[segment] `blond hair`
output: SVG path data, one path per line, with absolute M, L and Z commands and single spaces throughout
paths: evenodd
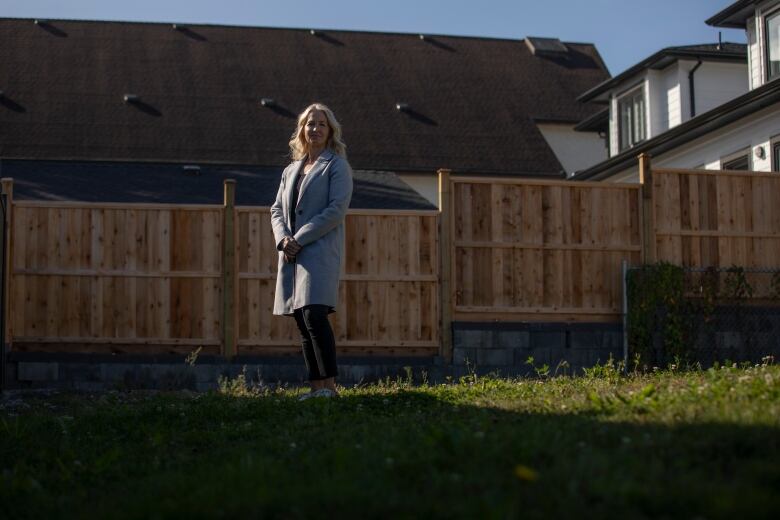
M 308 154 L 308 149 L 304 134 L 305 125 L 310 113 L 316 110 L 324 113 L 330 129 L 326 148 L 330 150 L 341 157 L 346 158 L 346 146 L 342 139 L 342 129 L 333 112 L 326 105 L 319 103 L 313 103 L 306 108 L 298 117 L 297 126 L 291 137 L 289 144 L 291 156 L 293 160 L 299 160 L 304 158 Z

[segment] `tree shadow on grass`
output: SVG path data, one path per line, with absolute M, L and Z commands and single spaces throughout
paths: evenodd
M 183 514 L 299 518 L 326 515 L 336 517 L 558 518 L 565 517 L 624 518 L 665 517 L 707 518 L 766 517 L 774 513 L 775 494 L 780 484 L 780 437 L 778 428 L 715 423 L 699 423 L 670 426 L 657 423 L 621 422 L 603 414 L 528 413 L 458 402 L 461 398 L 443 390 L 436 396 L 414 390 L 402 390 L 392 394 L 346 395 L 336 400 L 313 399 L 300 403 L 293 397 L 232 398 L 212 394 L 189 400 L 162 396 L 129 407 L 106 404 L 64 422 L 56 417 L 29 418 L 21 427 L 0 421 L 0 458 L 5 469 L 0 497 L 13 518 L 58 512 L 135 517 L 177 517 Z M 33 475 L 38 486 L 11 485 L 25 480 Z

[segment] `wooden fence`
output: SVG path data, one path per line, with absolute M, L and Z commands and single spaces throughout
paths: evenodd
M 228 355 L 299 352 L 297 332 L 291 319 L 271 315 L 278 258 L 270 226 L 269 207 L 233 207 L 235 184 L 228 182 L 224 205 L 97 204 L 64 202 L 13 201 L 9 225 L 11 232 L 8 268 L 7 341 L 14 350 L 135 353 L 188 352 L 202 346 L 202 353 Z M 340 351 L 393 355 L 439 354 L 439 274 L 438 213 L 434 211 L 350 210 L 346 220 L 347 237 L 345 269 L 340 286 L 340 302 L 333 323 Z M 5 182 L 5 192 L 12 194 L 12 184 Z
M 436 211 L 350 210 L 346 220 L 346 245 L 344 271 L 340 285 L 339 307 L 333 317 L 334 333 L 341 352 L 381 353 L 390 355 L 431 354 L 439 352 L 439 267 Z M 297 342 L 297 330 L 292 320 L 272 315 L 278 255 L 271 230 L 269 208 L 238 208 L 238 278 L 239 282 L 238 343 L 240 353 L 256 353 L 285 350 Z
M 780 262 L 780 174 L 753 172 L 664 169 L 653 169 L 651 178 L 654 206 L 654 225 L 650 245 L 652 257 L 679 265 L 697 267 L 729 267 L 733 265 L 752 268 L 775 268 Z
M 332 318 L 340 351 L 392 355 L 450 355 L 451 321 L 619 321 L 622 292 L 621 262 L 636 264 L 661 260 L 692 267 L 776 267 L 780 254 L 780 175 L 751 172 L 652 169 L 648 156 L 641 156 L 639 185 L 452 176 L 448 170 L 440 170 L 440 211 L 349 210 L 346 222 L 346 252 L 338 312 Z M 203 352 L 226 355 L 298 352 L 293 321 L 271 315 L 277 262 L 267 207 L 233 207 L 235 183 L 225 183 L 225 204 L 200 206 L 13 201 L 13 183 L 5 179 L 2 186 L 10 201 L 5 304 L 7 322 L 6 341 L 12 349 L 83 352 L 184 353 L 203 346 Z
M 544 321 L 613 320 L 621 313 L 622 297 L 621 269 L 623 260 L 633 264 L 639 263 L 641 254 L 640 195 L 638 185 L 531 180 L 468 178 L 458 177 L 451 180 L 451 246 L 453 287 L 452 296 L 453 319 L 504 319 Z

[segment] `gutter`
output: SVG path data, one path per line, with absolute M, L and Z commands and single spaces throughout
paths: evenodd
M 683 49 L 667 48 L 659 51 L 617 75 L 606 80 L 580 95 L 576 99 L 581 102 L 587 102 L 593 100 L 600 95 L 614 86 L 646 69 L 650 68 L 656 63 L 665 58 L 679 59 L 711 59 L 711 61 L 735 61 L 740 62 L 746 59 L 747 53 L 722 50 L 704 51 L 699 49 L 691 51 Z
M 695 117 L 695 93 L 694 74 L 698 68 L 703 64 L 701 58 L 697 58 L 697 62 L 695 66 L 689 71 L 688 76 L 689 86 L 690 108 L 690 116 L 691 118 Z

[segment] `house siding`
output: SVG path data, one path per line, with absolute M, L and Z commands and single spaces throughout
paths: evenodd
M 705 62 L 694 74 L 696 114 L 701 114 L 725 103 L 748 92 L 749 88 L 748 79 L 744 65 L 740 64 Z
M 695 168 L 703 165 L 707 169 L 720 170 L 721 159 L 744 148 L 750 148 L 751 169 L 755 171 L 771 171 L 772 157 L 770 142 L 773 137 L 780 136 L 780 103 L 692 141 L 666 153 L 654 156 L 652 160 L 654 166 L 672 168 Z M 608 182 L 639 182 L 638 165 L 632 166 L 605 179 Z M 756 154 L 759 147 L 763 147 L 765 158 L 759 158 Z
M 761 58 L 761 46 L 759 37 L 758 21 L 758 17 L 748 19 L 746 28 L 747 30 L 747 43 L 749 70 L 749 89 L 755 89 L 762 85 L 763 71 L 762 73 L 763 64 Z
M 436 175 L 415 174 L 407 173 L 397 173 L 398 177 L 418 193 L 430 202 L 438 207 L 438 176 Z
M 597 133 L 587 132 L 578 132 L 574 130 L 574 125 L 567 125 L 544 123 L 540 123 L 536 125 L 550 146 L 569 177 L 573 172 L 590 167 L 607 158 L 607 152 L 604 141 Z
M 750 88 L 755 89 L 765 84 L 767 75 L 766 66 L 766 59 L 767 51 L 765 37 L 765 18 L 767 14 L 772 12 L 780 7 L 780 3 L 776 0 L 770 0 L 757 5 L 755 12 L 756 16 L 747 20 L 746 28 L 747 32 L 748 50 L 750 73 Z
M 673 66 L 661 71 L 651 70 L 647 71 L 646 94 L 648 118 L 648 139 L 668 129 L 669 121 L 669 116 L 667 108 L 668 104 L 668 87 L 669 77 L 673 75 L 673 71 L 676 67 Z

